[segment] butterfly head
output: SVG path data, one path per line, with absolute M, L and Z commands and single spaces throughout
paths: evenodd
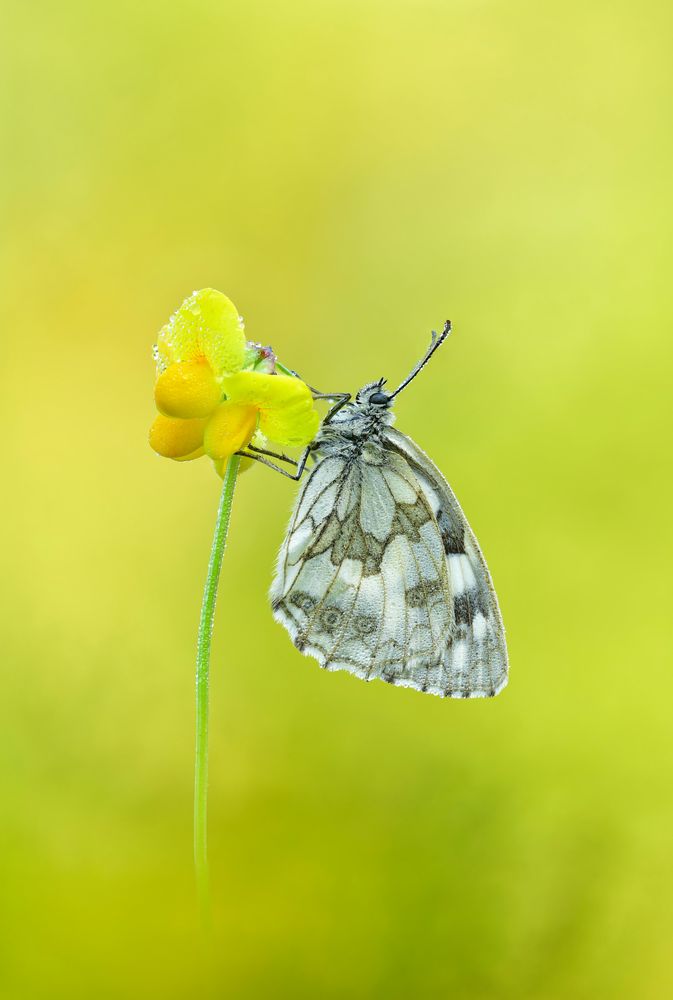
M 391 404 L 391 397 L 383 390 L 386 380 L 382 378 L 379 381 L 366 384 L 356 395 L 355 404 L 360 409 L 373 415 L 385 413 Z

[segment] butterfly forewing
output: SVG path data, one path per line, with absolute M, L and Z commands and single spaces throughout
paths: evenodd
M 454 628 L 447 642 L 443 661 L 442 684 L 442 693 L 454 697 L 486 697 L 496 695 L 507 684 L 508 662 L 504 629 L 495 591 L 486 563 L 477 541 L 449 485 L 432 461 L 409 437 L 390 427 L 384 432 L 388 446 L 406 457 L 433 510 L 441 535 L 447 563 L 453 606 Z
M 503 628 L 489 574 L 475 539 L 446 481 L 427 457 L 406 437 L 388 426 L 376 447 L 365 446 L 356 456 L 333 454 L 319 460 L 300 492 L 281 553 L 271 593 L 274 615 L 282 622 L 301 651 L 316 658 L 326 670 L 346 670 L 366 680 L 375 678 L 444 696 L 465 697 L 495 695 L 506 684 L 507 668 Z

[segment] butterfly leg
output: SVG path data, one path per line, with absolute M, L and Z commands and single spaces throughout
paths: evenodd
M 327 422 L 343 406 L 350 401 L 351 397 L 350 393 L 323 393 L 313 387 L 308 383 L 294 370 L 288 369 L 293 376 L 303 381 L 312 393 L 314 400 L 330 400 L 335 401 L 335 405 L 329 410 L 323 422 Z
M 249 451 L 266 456 L 268 458 L 273 458 L 275 459 L 297 467 L 298 463 L 297 461 L 284 454 L 278 453 L 265 449 L 259 448 L 249 444 L 247 447 Z
M 328 423 L 335 414 L 345 405 L 350 401 L 351 396 L 347 393 L 338 393 L 336 394 L 320 394 L 313 397 L 316 399 L 327 399 L 336 400 L 335 404 L 330 408 L 322 423 Z
M 274 455 L 277 459 L 287 461 L 296 466 L 296 471 L 293 473 L 270 461 L 263 456 L 263 454 L 274 454 L 265 452 L 262 454 L 256 454 L 245 451 L 237 452 L 241 456 L 257 461 L 266 466 L 278 472 L 294 481 L 298 481 L 303 473 L 311 450 L 310 444 L 304 451 L 300 457 L 297 463 L 285 456 Z

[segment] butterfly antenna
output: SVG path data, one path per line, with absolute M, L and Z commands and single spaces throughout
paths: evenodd
M 397 395 L 413 380 L 427 363 L 435 352 L 441 345 L 451 332 L 451 322 L 447 320 L 439 337 L 433 329 L 431 343 L 423 358 L 417 364 L 407 377 L 389 397 L 389 402 Z

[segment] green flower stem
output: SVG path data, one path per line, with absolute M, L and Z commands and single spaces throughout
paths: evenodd
M 196 675 L 196 728 L 194 806 L 194 857 L 197 887 L 201 911 L 205 923 L 209 925 L 211 912 L 209 875 L 207 853 L 208 738 L 209 704 L 209 675 L 211 644 L 218 585 L 230 518 L 235 487 L 240 461 L 240 457 L 235 455 L 230 458 L 225 471 L 203 597 L 198 635 Z
M 275 363 L 277 370 L 286 375 L 295 377 L 295 373 L 289 369 L 285 366 L 276 358 Z

